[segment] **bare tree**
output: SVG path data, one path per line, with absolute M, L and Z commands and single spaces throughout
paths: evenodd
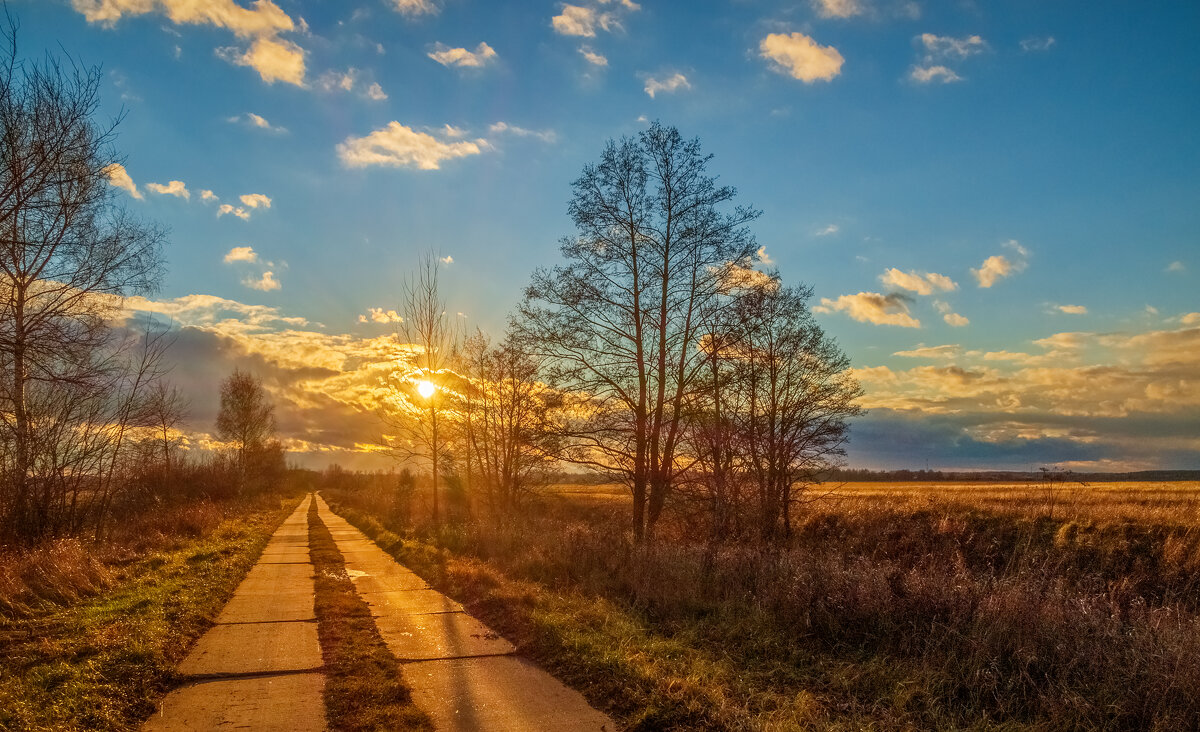
M 394 375 L 391 397 L 380 415 L 394 433 L 384 437 L 384 446 L 401 461 L 419 456 L 428 457 L 431 463 L 432 487 L 432 520 L 436 526 L 441 520 L 439 478 L 447 443 L 442 416 L 457 398 L 457 375 L 448 368 L 457 334 L 455 324 L 448 316 L 439 288 L 439 257 L 433 252 L 425 252 L 416 271 L 402 284 L 400 313 L 402 320 L 397 336 L 411 352 L 409 363 Z
M 476 480 L 495 519 L 517 507 L 522 496 L 544 477 L 559 453 L 559 434 L 554 418 L 561 401 L 558 393 L 537 380 L 538 364 L 512 337 L 495 348 L 481 331 L 465 340 L 459 353 L 458 370 L 465 379 L 461 391 L 461 412 L 458 434 L 463 443 L 464 463 L 469 477 Z
M 239 475 L 240 487 L 244 490 L 252 467 L 251 463 L 254 458 L 272 447 L 270 443 L 275 433 L 274 407 L 258 379 L 251 374 L 235 368 L 232 374 L 221 383 L 220 408 L 216 423 L 217 434 L 224 441 L 233 443 Z
M 2 504 L 4 525 L 17 532 L 42 531 L 46 526 L 47 498 L 67 480 L 83 481 L 86 472 L 69 477 L 46 470 L 59 439 L 82 445 L 71 425 L 97 417 L 96 391 L 109 364 L 100 354 L 109 344 L 109 322 L 124 295 L 153 291 L 161 272 L 163 231 L 135 220 L 121 209 L 107 175 L 117 161 L 113 148 L 117 121 L 97 123 L 101 74 L 98 67 L 81 68 L 71 60 L 47 56 L 40 62 L 18 58 L 16 24 L 10 17 L 0 32 L 0 197 L 0 365 L 7 376 L 0 380 L 0 428 L 5 455 Z
M 545 359 L 545 375 L 554 386 L 577 396 L 577 420 L 568 432 L 570 460 L 596 468 L 629 485 L 633 498 L 632 533 L 640 542 L 653 528 L 682 466 L 679 451 L 687 399 L 696 386 L 704 361 L 699 345 L 706 310 L 716 307 L 719 293 L 733 270 L 748 266 L 757 247 L 746 226 L 759 215 L 754 209 L 730 206 L 736 189 L 719 185 L 706 169 L 711 158 L 702 154 L 698 140 L 685 141 L 676 129 L 655 123 L 635 138 L 607 144 L 598 164 L 586 166 L 573 185 L 574 192 L 568 209 L 578 233 L 562 241 L 563 266 L 536 270 L 519 313 L 521 335 L 531 352 Z

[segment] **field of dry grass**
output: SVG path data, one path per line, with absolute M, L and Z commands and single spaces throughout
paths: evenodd
M 1190 729 L 1200 723 L 1200 534 L 1200 483 L 1045 485 L 860 483 L 826 487 L 798 511 L 789 545 L 778 549 L 740 541 L 711 546 L 684 501 L 668 516 L 650 550 L 631 545 L 624 528 L 625 495 L 615 486 L 554 486 L 517 516 L 447 526 L 435 537 L 388 519 L 396 513 L 387 496 L 367 491 L 332 494 L 338 508 L 411 566 L 443 586 L 634 729 L 1127 729 Z

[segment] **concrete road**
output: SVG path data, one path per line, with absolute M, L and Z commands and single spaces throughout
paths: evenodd
M 347 521 L 333 514 L 323 500 L 317 497 L 318 512 L 344 557 L 348 571 L 360 595 L 369 606 L 383 640 L 402 664 L 405 681 L 412 689 L 415 703 L 432 717 L 437 729 L 466 732 L 528 730 L 543 732 L 601 730 L 615 731 L 619 728 L 607 716 L 592 708 L 581 695 L 528 661 L 515 655 L 513 646 L 449 598 L 428 586 L 421 578 L 398 563 Z
M 326 728 L 323 694 L 324 678 L 314 610 L 314 569 L 309 557 L 307 514 L 311 498 L 306 498 L 270 540 L 257 564 L 252 568 L 210 630 L 200 638 L 178 669 L 190 681 L 164 698 L 158 712 L 144 724 L 143 731 L 239 729 L 286 732 L 324 732 Z

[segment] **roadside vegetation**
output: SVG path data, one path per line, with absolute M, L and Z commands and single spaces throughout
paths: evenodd
M 440 527 L 395 518 L 424 514 L 422 505 L 396 506 L 409 492 L 383 490 L 380 475 L 355 483 L 343 473 L 340 489 L 324 493 L 338 511 L 419 574 L 457 599 L 620 720 L 636 729 L 909 729 L 1185 729 L 1200 726 L 1200 704 L 1192 690 L 1200 683 L 1200 531 L 1196 511 L 1200 484 L 1110 486 L 1111 512 L 1082 486 L 1055 497 L 1052 515 L 1043 484 L 962 486 L 946 497 L 941 486 L 850 486 L 804 506 L 787 543 L 713 542 L 684 502 L 665 512 L 656 543 L 637 545 L 623 528 L 628 500 L 606 486 L 558 487 L 511 515 L 479 517 Z M 1166 492 L 1176 504 L 1178 520 L 1166 522 L 1158 507 Z M 989 498 L 982 507 L 970 498 L 973 490 Z
M 177 682 L 174 668 L 219 612 L 282 520 L 294 509 L 297 498 L 267 493 L 238 500 L 190 502 L 128 517 L 103 543 L 69 537 L 22 553 L 5 553 L 0 561 L 0 722 L 3 730 L 130 730 L 154 711 L 157 700 Z
M 320 521 L 315 500 L 308 511 L 310 550 L 316 576 L 315 608 L 325 669 L 324 700 L 329 727 L 336 732 L 356 732 L 360 730 L 433 730 L 432 722 L 413 702 L 400 665 L 380 636 L 367 604 L 357 593 L 346 571 L 344 560 L 327 527 Z

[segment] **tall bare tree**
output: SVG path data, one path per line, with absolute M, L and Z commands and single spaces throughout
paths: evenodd
M 639 542 L 652 530 L 685 459 L 679 452 L 686 403 L 699 378 L 704 358 L 698 346 L 706 310 L 717 306 L 719 293 L 733 271 L 749 265 L 757 246 L 747 227 L 759 214 L 751 208 L 731 206 L 737 191 L 719 184 L 707 169 L 711 156 L 702 155 L 699 140 L 685 140 L 676 129 L 655 123 L 635 138 L 608 143 L 597 165 L 587 165 L 575 183 L 568 210 L 578 233 L 561 241 L 565 265 L 535 271 L 520 310 L 518 324 L 530 351 L 546 360 L 545 374 L 554 386 L 578 396 L 577 419 L 568 433 L 571 459 L 605 472 L 629 485 L 634 502 L 630 528 Z
M 456 324 L 448 315 L 439 288 L 440 257 L 430 250 L 422 255 L 417 270 L 402 283 L 400 310 L 402 321 L 396 335 L 411 352 L 408 364 L 395 373 L 391 394 L 380 415 L 394 434 L 384 436 L 384 446 L 400 460 L 407 461 L 419 456 L 430 459 L 432 479 L 432 520 L 436 526 L 441 520 L 439 478 L 447 445 L 443 416 L 458 398 L 457 375 L 448 368 L 457 336 Z
M 19 532 L 40 531 L 52 482 L 67 478 L 43 471 L 38 450 L 51 450 L 56 438 L 74 440 L 64 419 L 91 419 L 85 403 L 95 404 L 93 391 L 106 367 L 100 354 L 109 343 L 109 322 L 124 295 L 153 291 L 161 272 L 163 231 L 130 217 L 119 204 L 107 175 L 117 161 L 113 146 L 117 121 L 98 122 L 100 68 L 81 67 L 69 58 L 22 59 L 18 56 L 16 23 L 9 17 L 0 30 L 0 232 L 0 366 L 6 375 L 0 382 L 0 430 L 5 451 L 2 505 L 4 525 Z
M 460 348 L 457 369 L 463 377 L 458 435 L 464 445 L 464 466 L 497 520 L 505 513 L 516 509 L 522 496 L 529 492 L 545 475 L 558 456 L 559 435 L 555 418 L 561 403 L 560 394 L 538 380 L 538 365 L 517 340 L 510 338 L 494 347 L 482 332 L 476 331 Z

